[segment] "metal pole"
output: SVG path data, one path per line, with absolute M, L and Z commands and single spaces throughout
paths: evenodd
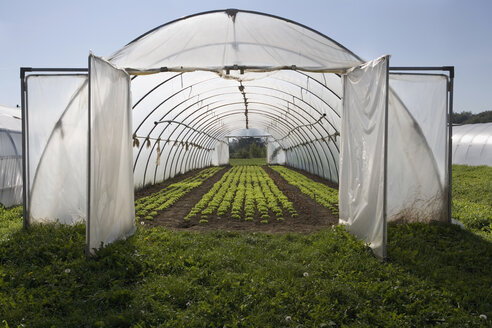
M 28 184 L 27 171 L 27 139 L 26 135 L 27 131 L 27 112 L 25 100 L 25 72 L 31 69 L 24 67 L 20 67 L 21 91 L 21 99 L 22 121 L 22 168 L 23 176 L 22 174 L 23 184 L 23 191 L 22 195 L 23 199 L 23 228 L 27 229 L 29 225 L 27 203 Z
M 448 219 L 448 223 L 451 223 L 452 215 L 452 135 L 453 131 L 452 127 L 453 117 L 453 98 L 454 76 L 454 66 L 450 66 L 448 71 L 450 76 L 449 87 L 449 104 L 448 127 Z
M 386 81 L 385 100 L 384 123 L 384 162 L 383 166 L 384 170 L 383 177 L 384 184 L 383 188 L 383 244 L 382 242 L 383 247 L 382 258 L 386 259 L 387 255 L 387 251 L 386 247 L 387 243 L 387 189 L 388 182 L 387 184 L 388 154 L 388 109 L 389 87 L 389 55 L 386 58 Z
M 90 190 L 91 186 L 91 59 L 92 55 L 89 55 L 88 60 L 88 99 L 87 134 L 87 209 L 86 232 L 86 257 L 90 257 L 90 224 L 91 194 Z

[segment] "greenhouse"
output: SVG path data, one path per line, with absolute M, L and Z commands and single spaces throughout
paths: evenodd
M 364 60 L 325 35 L 293 21 L 262 13 L 229 9 L 196 14 L 167 23 L 152 30 L 126 45 L 106 59 L 90 54 L 88 68 L 69 69 L 22 68 L 24 123 L 25 224 L 57 221 L 64 223 L 87 222 L 87 246 L 89 250 L 130 235 L 135 231 L 134 191 L 197 168 L 227 164 L 229 159 L 227 138 L 240 130 L 257 129 L 267 136 L 269 161 L 300 169 L 339 184 L 340 223 L 357 236 L 367 242 L 378 256 L 385 257 L 386 222 L 398 220 L 413 221 L 450 220 L 450 128 L 447 121 L 452 109 L 453 67 L 414 68 L 390 66 L 390 55 L 368 61 Z
M 469 124 L 453 127 L 453 164 L 457 164 L 477 166 L 482 165 L 492 166 L 492 123 L 478 123 L 476 124 Z
M 0 106 L 0 204 L 8 207 L 22 203 L 22 143 L 21 138 L 22 132 L 21 117 L 21 113 L 20 109 Z

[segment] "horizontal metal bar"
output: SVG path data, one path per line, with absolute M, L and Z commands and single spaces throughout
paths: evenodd
M 231 135 L 226 135 L 225 138 L 257 138 L 270 137 L 274 137 L 270 134 L 268 135 L 261 135 L 247 136 Z
M 328 73 L 343 74 L 351 67 L 337 69 L 309 67 L 298 67 L 295 65 L 288 65 L 284 66 L 278 66 L 274 67 L 266 66 L 228 66 L 206 67 L 187 67 L 183 66 L 150 68 L 146 69 L 140 69 L 128 67 L 124 68 L 129 75 L 147 75 L 165 72 L 176 72 L 180 73 L 185 72 L 191 72 L 200 71 L 211 72 L 221 74 L 225 71 L 227 76 L 232 71 L 240 71 L 240 73 L 249 72 L 259 73 L 266 72 L 273 72 L 281 70 L 288 70 L 318 73 Z
M 88 72 L 88 68 L 40 68 L 26 67 L 22 67 L 20 68 L 21 78 L 24 78 L 26 72 Z
M 389 67 L 390 70 L 418 70 L 425 71 L 423 70 L 429 71 L 427 70 L 440 71 L 447 71 L 449 67 L 450 66 L 442 66 L 438 67 Z

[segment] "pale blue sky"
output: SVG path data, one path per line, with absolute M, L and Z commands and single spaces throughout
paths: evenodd
M 19 66 L 42 67 L 86 67 L 89 50 L 100 56 L 108 56 L 138 36 L 157 26 L 180 17 L 208 10 L 234 8 L 259 11 L 287 18 L 316 29 L 342 44 L 362 58 L 372 59 L 388 53 L 392 55 L 390 62 L 392 66 L 439 66 L 454 65 L 456 70 L 455 89 L 455 112 L 466 111 L 479 112 L 492 109 L 492 0 L 459 1 L 455 0 L 376 0 L 372 1 L 338 0 L 295 0 L 271 1 L 263 0 L 233 1 L 215 1 L 197 0 L 167 1 L 123 0 L 119 1 L 93 0 L 0 0 L 0 104 L 14 106 L 20 103 Z

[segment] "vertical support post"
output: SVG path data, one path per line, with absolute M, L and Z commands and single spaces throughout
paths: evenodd
M 90 54 L 88 58 L 88 101 L 87 132 L 87 193 L 87 209 L 86 232 L 86 257 L 90 257 L 90 228 L 91 194 L 90 190 L 91 186 L 91 58 L 92 54 Z
M 27 116 L 26 99 L 25 95 L 26 91 L 25 84 L 25 72 L 30 70 L 30 68 L 20 67 L 21 91 L 21 99 L 22 121 L 22 168 L 23 176 L 22 174 L 23 184 L 23 191 L 22 195 L 23 199 L 23 228 L 27 229 L 29 225 L 29 216 L 27 196 L 28 192 L 28 187 L 27 164 L 27 151 L 28 153 L 27 144 Z
M 383 196 L 383 259 L 386 259 L 387 255 L 387 199 L 387 185 L 388 185 L 387 181 L 388 173 L 387 175 L 388 161 L 388 110 L 389 88 L 389 55 L 386 58 L 386 75 L 385 98 L 384 126 L 384 165 L 383 163 L 384 168 L 383 179 L 384 183 Z
M 453 130 L 452 126 L 453 118 L 453 99 L 454 77 L 454 65 L 448 68 L 450 77 L 449 84 L 449 102 L 448 125 L 448 223 L 451 223 L 452 215 L 452 136 Z

